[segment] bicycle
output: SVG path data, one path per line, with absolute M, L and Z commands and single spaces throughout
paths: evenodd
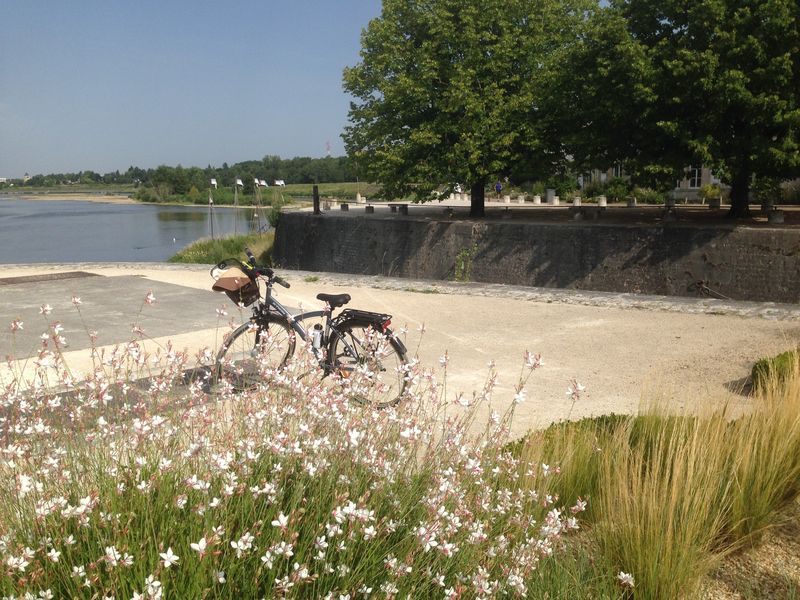
M 235 303 L 253 307 L 251 318 L 228 335 L 217 353 L 214 370 L 214 381 L 230 383 L 235 390 L 252 389 L 262 382 L 266 371 L 278 372 L 285 367 L 294 354 L 297 336 L 305 342 L 311 341 L 311 348 L 325 377 L 335 373 L 349 390 L 356 401 L 382 407 L 395 405 L 403 398 L 408 382 L 409 362 L 404 344 L 390 329 L 391 315 L 354 309 L 343 309 L 336 317 L 333 312 L 351 301 L 350 294 L 317 294 L 316 298 L 327 304 L 325 310 L 293 314 L 273 296 L 273 286 L 277 284 L 289 289 L 290 284 L 268 267 L 258 266 L 250 250 L 246 249 L 248 264 L 234 258 L 224 260 L 211 268 L 211 275 L 216 282 L 212 289 L 225 292 Z M 234 276 L 232 285 L 221 284 L 223 274 L 237 268 L 248 278 Z M 323 318 L 324 324 L 318 322 L 306 329 L 303 323 Z

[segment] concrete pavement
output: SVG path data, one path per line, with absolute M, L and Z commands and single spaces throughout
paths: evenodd
M 391 313 L 395 330 L 406 328 L 406 344 L 425 366 L 438 369 L 438 360 L 446 351 L 450 359 L 446 381 L 447 397 L 479 390 L 487 378 L 489 362 L 495 362 L 499 381 L 490 407 L 501 412 L 510 403 L 521 372 L 525 350 L 541 353 L 546 366 L 532 375 L 527 385 L 527 400 L 518 409 L 513 431 L 517 434 L 562 418 L 636 411 L 642 398 L 663 397 L 678 406 L 693 407 L 702 402 L 730 402 L 734 408 L 745 408 L 749 400 L 738 392 L 756 359 L 797 346 L 800 339 L 800 310 L 796 306 L 542 289 L 498 285 L 466 284 L 291 271 L 280 272 L 293 285 L 288 291 L 278 287 L 279 300 L 286 305 L 313 310 L 320 305 L 314 296 L 321 291 L 352 294 L 351 307 Z M 207 266 L 143 264 L 58 264 L 0 267 L 0 355 L 28 356 L 38 348 L 38 337 L 55 321 L 61 322 L 69 345 L 65 356 L 74 371 L 91 369 L 87 331 L 98 330 L 98 343 L 110 347 L 134 338 L 130 327 L 135 323 L 144 329 L 149 347 L 164 346 L 169 339 L 175 347 L 195 352 L 205 346 L 216 350 L 229 325 L 246 319 L 250 310 L 239 312 L 225 296 L 212 292 Z M 573 378 L 588 388 L 583 398 L 572 407 L 565 391 Z M 25 328 L 11 337 L 10 322 L 21 318 Z M 52 279 L 59 274 L 77 271 L 94 275 Z M 49 304 L 53 310 L 46 320 L 39 312 L 41 304 Z M 81 297 L 80 315 L 70 301 L 73 295 Z M 143 301 L 151 290 L 156 300 L 151 306 Z M 220 318 L 215 309 L 225 307 L 229 315 Z

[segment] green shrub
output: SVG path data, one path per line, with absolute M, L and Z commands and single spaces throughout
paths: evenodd
M 606 182 L 602 193 L 612 200 L 623 200 L 630 194 L 632 187 L 630 182 L 626 179 L 617 177 L 618 178 L 613 178 Z
M 712 199 L 716 199 L 721 197 L 721 189 L 718 185 L 714 184 L 705 184 L 700 188 L 699 193 L 700 198 L 707 201 Z
M 271 265 L 271 253 L 274 240 L 274 230 L 263 234 L 237 235 L 214 239 L 202 239 L 192 243 L 170 258 L 168 262 L 177 263 L 208 264 L 215 264 L 227 258 L 235 257 L 245 261 L 244 247 L 249 247 L 257 257 L 259 264 Z
M 638 202 L 646 204 L 660 204 L 664 203 L 666 195 L 665 193 L 650 188 L 642 187 L 637 187 L 633 190 L 633 194 Z
M 781 202 L 785 204 L 800 204 L 800 180 L 797 180 L 787 183 L 782 186 L 782 198 Z

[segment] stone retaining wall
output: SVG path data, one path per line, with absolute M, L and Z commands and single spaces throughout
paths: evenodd
M 300 212 L 283 214 L 276 233 L 274 253 L 276 262 L 283 267 L 305 270 L 450 280 L 462 273 L 472 281 L 545 287 L 682 296 L 709 295 L 734 299 L 796 303 L 800 297 L 800 230 L 741 227 L 699 227 L 673 223 L 666 226 L 634 226 L 582 222 L 568 223 L 542 223 L 499 221 L 457 221 L 422 219 L 412 217 L 338 216 L 330 213 L 319 216 Z

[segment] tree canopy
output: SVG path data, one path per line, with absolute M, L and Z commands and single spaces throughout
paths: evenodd
M 482 215 L 484 185 L 505 174 L 547 177 L 562 171 L 567 160 L 576 172 L 621 164 L 637 183 L 660 189 L 672 188 L 687 166 L 705 164 L 731 186 L 732 216 L 746 216 L 752 181 L 800 176 L 800 7 L 797 0 L 612 0 L 609 5 L 573 0 L 385 0 L 381 16 L 370 23 L 362 37 L 361 63 L 344 71 L 344 88 L 354 97 L 344 137 L 348 151 L 390 195 L 414 193 L 424 199 L 439 184 L 467 183 L 473 194 L 473 215 Z
M 372 20 L 362 35 L 361 63 L 344 71 L 344 87 L 355 99 L 349 111 L 350 124 L 343 135 L 349 155 L 366 170 L 368 176 L 382 185 L 386 196 L 414 194 L 424 200 L 441 184 L 448 186 L 465 185 L 472 193 L 471 215 L 483 215 L 485 186 L 495 178 L 514 172 L 550 175 L 564 158 L 559 144 L 544 135 L 544 121 L 537 117 L 538 95 L 555 50 L 574 37 L 574 29 L 583 20 L 588 3 L 582 0 L 384 0 L 381 17 Z
M 800 10 L 795 0 L 615 0 L 596 21 L 574 54 L 577 68 L 587 75 L 578 82 L 578 113 L 582 115 L 584 136 L 576 143 L 576 153 L 593 157 L 614 156 L 633 165 L 632 171 L 652 169 L 672 177 L 688 164 L 706 164 L 731 185 L 731 216 L 747 216 L 749 192 L 753 178 L 788 178 L 800 174 Z M 619 95 L 627 87 L 627 96 Z

